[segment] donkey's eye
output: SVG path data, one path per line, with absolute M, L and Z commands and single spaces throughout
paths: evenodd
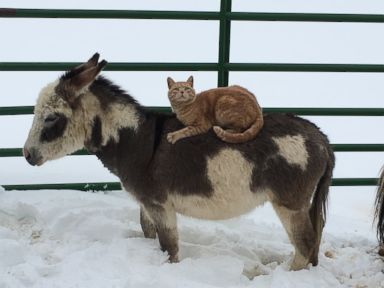
M 53 127 L 58 123 L 61 117 L 58 114 L 54 113 L 53 114 L 49 114 L 44 120 L 44 126 L 48 128 Z
M 59 113 L 52 113 L 45 118 L 43 128 L 41 132 L 40 139 L 43 142 L 49 142 L 54 140 L 62 136 L 63 135 L 67 125 L 68 120 L 63 114 Z
M 49 123 L 55 122 L 58 118 L 58 115 L 54 114 L 52 114 L 48 115 L 45 119 L 44 122 L 48 124 Z

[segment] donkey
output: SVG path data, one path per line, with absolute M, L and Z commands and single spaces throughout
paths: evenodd
M 377 191 L 376 193 L 375 206 L 375 215 L 374 220 L 378 221 L 377 222 L 377 237 L 379 241 L 380 246 L 379 250 L 379 254 L 384 257 L 384 165 L 379 176 Z
M 41 165 L 49 160 L 57 159 L 84 147 L 92 154 L 96 155 L 107 168 L 120 179 L 123 188 L 133 194 L 140 205 L 140 221 L 145 238 L 158 238 L 162 250 L 168 252 L 170 262 L 178 262 L 178 234 L 176 220 L 176 213 L 198 218 L 216 220 L 239 216 L 266 202 L 271 202 L 287 233 L 296 251 L 290 266 L 292 270 L 304 269 L 309 263 L 317 266 L 320 241 L 326 216 L 326 202 L 335 159 L 327 137 L 311 122 L 291 114 L 265 114 L 265 124 L 259 135 L 252 141 L 240 144 L 229 144 L 218 139 L 212 130 L 204 134 L 185 139 L 173 145 L 166 140 L 167 133 L 181 129 L 182 125 L 172 113 L 160 113 L 147 110 L 123 90 L 99 74 L 108 62 L 100 61 L 97 52 L 92 58 L 62 75 L 59 79 L 43 88 L 36 103 L 33 122 L 23 150 L 26 160 L 32 165 Z

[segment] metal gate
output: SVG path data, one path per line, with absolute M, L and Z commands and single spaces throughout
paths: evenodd
M 214 63 L 109 63 L 105 70 L 114 71 L 218 71 L 218 86 L 227 86 L 230 71 L 250 71 L 299 72 L 344 72 L 351 73 L 356 72 L 371 73 L 384 72 L 384 65 L 346 64 L 295 64 L 249 63 L 230 63 L 231 21 L 278 21 L 307 22 L 347 22 L 384 23 L 384 15 L 342 14 L 285 13 L 261 13 L 231 12 L 231 0 L 221 0 L 220 12 L 158 11 L 104 10 L 63 10 L 41 9 L 22 9 L 0 8 L 0 17 L 17 18 L 71 18 L 94 19 L 151 19 L 174 20 L 202 20 L 219 21 L 218 61 Z M 298 115 L 315 116 L 384 116 L 384 108 L 289 108 L 275 107 L 273 108 L 263 108 L 263 112 L 290 112 Z M 111 182 L 107 183 L 83 183 L 12 185 L 2 185 L 7 190 L 63 189 L 90 190 L 112 190 L 121 189 L 119 183 Z M 53 63 L 21 62 L 0 62 L 0 71 L 63 71 L 80 63 L 67 63 L 57 62 Z M 335 152 L 384 152 L 384 144 L 331 144 Z M 332 186 L 357 186 L 376 185 L 377 178 L 335 178 L 332 182 Z M 0 115 L 14 115 L 33 114 L 33 106 L 19 106 L 15 107 L 0 107 Z M 22 157 L 22 148 L 0 148 L 0 157 Z M 169 107 L 149 107 L 150 109 L 163 110 L 169 110 Z M 88 155 L 84 149 L 71 155 Z

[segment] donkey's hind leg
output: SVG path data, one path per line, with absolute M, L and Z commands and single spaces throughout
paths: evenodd
M 144 237 L 146 238 L 150 238 L 155 239 L 156 237 L 156 228 L 152 221 L 143 207 L 140 207 L 140 222 L 142 229 L 144 233 Z
M 317 266 L 317 255 L 313 255 L 318 251 L 318 244 L 319 244 L 316 240 L 315 234 L 310 218 L 308 209 L 298 210 L 291 210 L 283 206 L 276 204 L 272 204 L 283 225 L 289 237 L 289 238 L 295 249 L 295 253 L 294 258 L 291 265 L 291 270 L 299 270 L 304 268 L 310 263 Z

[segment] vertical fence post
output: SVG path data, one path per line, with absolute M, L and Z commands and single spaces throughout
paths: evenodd
M 229 63 L 230 53 L 230 34 L 231 22 L 228 18 L 226 13 L 231 12 L 231 6 L 232 0 L 221 0 L 220 17 L 219 47 L 218 64 L 218 87 L 228 86 L 228 79 L 229 74 L 228 70 L 226 70 L 224 64 Z

